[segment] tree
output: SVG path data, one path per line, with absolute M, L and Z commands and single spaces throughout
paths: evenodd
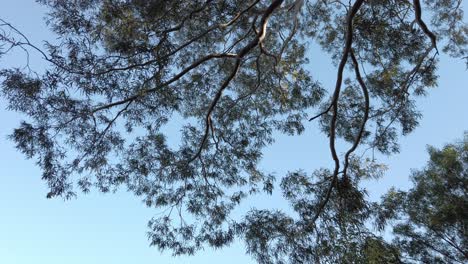
M 151 244 L 178 254 L 192 254 L 205 246 L 220 247 L 228 245 L 238 236 L 246 242 L 248 252 L 261 263 L 310 262 L 322 260 L 330 263 L 397 258 L 392 247 L 368 231 L 365 224 L 371 213 L 364 191 L 358 185 L 362 179 L 379 176 L 383 167 L 372 159 L 361 160 L 353 153 L 359 148 L 371 148 L 386 154 L 398 152 L 398 136 L 414 130 L 421 115 L 415 107 L 415 97 L 426 94 L 426 88 L 436 85 L 436 68 L 439 49 L 455 57 L 466 58 L 468 35 L 459 1 L 400 1 L 390 0 L 322 1 L 284 0 L 262 1 L 160 1 L 156 0 L 93 1 L 38 0 L 49 8 L 48 23 L 58 37 L 58 43 L 46 43 L 44 49 L 36 46 L 11 24 L 2 21 L 1 41 L 5 52 L 13 48 L 39 52 L 50 66 L 41 74 L 28 69 L 5 69 L 1 71 L 2 93 L 9 103 L 8 108 L 29 116 L 10 137 L 28 158 L 35 158 L 50 189 L 47 197 L 74 197 L 77 189 L 88 193 L 93 186 L 104 193 L 124 185 L 151 207 L 167 209 L 164 215 L 149 222 Z M 241 219 L 231 219 L 230 213 L 250 195 L 261 192 L 272 193 L 276 178 L 258 168 L 263 148 L 273 142 L 275 133 L 300 134 L 308 120 L 317 120 L 327 136 L 334 167 L 309 173 L 298 170 L 285 176 L 279 185 L 296 213 L 290 215 L 280 211 L 253 209 Z M 333 59 L 337 66 L 336 86 L 326 90 L 307 70 L 308 44 L 317 42 Z M 171 146 L 167 141 L 166 126 L 180 125 L 181 137 L 179 146 Z M 337 139 L 344 139 L 345 151 L 337 150 Z M 431 17 L 429 26 L 423 19 L 423 11 Z
M 425 168 L 418 171 L 414 171 L 411 178 L 415 186 L 406 192 L 402 191 L 392 190 L 383 197 L 378 219 L 381 226 L 389 220 L 393 222 L 394 243 L 408 259 L 408 263 L 466 263 L 468 259 L 468 195 L 468 134 L 466 133 L 464 141 L 446 145 L 440 150 L 433 147 L 428 148 L 430 159 Z

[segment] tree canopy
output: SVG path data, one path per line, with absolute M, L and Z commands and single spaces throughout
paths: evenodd
M 384 195 L 377 219 L 379 225 L 384 226 L 386 221 L 393 221 L 394 244 L 402 251 L 411 263 L 466 263 L 468 258 L 468 138 L 468 132 L 463 141 L 447 145 L 439 150 L 433 147 L 428 148 L 430 159 L 426 167 L 422 170 L 414 171 L 411 178 L 414 184 L 413 188 L 406 192 L 393 189 Z
M 218 248 L 231 244 L 235 238 L 241 238 L 247 246 L 247 252 L 261 263 L 400 263 L 400 254 L 395 247 L 373 233 L 365 226 L 374 211 L 359 183 L 364 179 L 381 177 L 384 167 L 367 155 L 354 155 L 357 150 L 371 149 L 388 155 L 399 151 L 398 137 L 414 131 L 421 115 L 415 105 L 415 99 L 437 84 L 437 54 L 444 52 L 458 59 L 467 59 L 468 29 L 464 22 L 460 0 L 427 0 L 423 1 L 377 0 L 336 1 L 322 0 L 185 1 L 133 0 L 37 0 L 48 8 L 47 24 L 59 38 L 40 47 L 32 43 L 13 25 L 2 19 L 0 26 L 1 55 L 15 48 L 39 53 L 49 65 L 40 74 L 29 67 L 1 69 L 2 94 L 8 102 L 8 109 L 24 113 L 27 117 L 11 135 L 18 149 L 29 158 L 35 159 L 49 188 L 48 196 L 69 198 L 92 189 L 107 192 L 123 187 L 140 197 L 147 206 L 164 210 L 162 215 L 149 221 L 149 238 L 152 245 L 175 254 L 192 254 L 206 246 Z M 305 122 L 318 122 L 323 133 L 328 136 L 333 167 L 306 172 L 299 169 L 280 178 L 259 169 L 263 149 L 274 142 L 276 133 L 295 135 L 303 133 Z M 277 210 L 253 209 L 240 219 L 231 217 L 233 210 L 249 196 L 258 193 L 271 193 L 274 187 L 279 188 L 295 213 L 290 214 Z M 318 44 L 332 59 L 336 66 L 336 83 L 334 87 L 324 87 L 308 69 L 310 50 L 311 44 Z M 176 147 L 168 143 L 167 126 L 179 126 L 180 138 Z M 337 140 L 343 140 L 344 149 L 337 149 Z

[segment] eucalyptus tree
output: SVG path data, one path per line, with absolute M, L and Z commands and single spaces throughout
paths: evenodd
M 391 190 L 383 198 L 382 203 L 379 207 L 377 221 L 382 227 L 389 221 L 393 229 L 394 239 L 393 243 L 410 263 L 466 263 L 468 259 L 468 146 L 468 134 L 466 134 L 464 140 L 447 145 L 440 149 L 432 147 L 428 148 L 430 159 L 425 167 L 421 170 L 414 171 L 411 178 L 415 185 L 408 191 Z
M 2 93 L 8 102 L 8 109 L 24 113 L 27 117 L 11 135 L 18 149 L 28 157 L 36 160 L 50 189 L 47 197 L 74 197 L 79 190 L 86 192 L 93 188 L 106 193 L 122 186 L 141 198 L 148 206 L 164 210 L 163 215 L 149 221 L 149 238 L 152 245 L 175 254 L 192 254 L 206 246 L 217 247 L 228 246 L 236 237 L 245 240 L 248 252 L 261 263 L 348 262 L 359 257 L 399 258 L 392 248 L 365 228 L 371 209 L 359 184 L 362 179 L 381 175 L 381 166 L 372 160 L 362 161 L 354 154 L 357 149 L 371 149 L 386 154 L 398 152 L 398 137 L 414 130 L 421 115 L 415 107 L 415 98 L 424 95 L 428 87 L 436 86 L 437 55 L 442 51 L 458 58 L 466 58 L 467 30 L 460 1 L 358 0 L 354 1 L 304 0 L 254 0 L 250 1 L 206 0 L 183 1 L 135 0 L 37 0 L 48 8 L 47 23 L 59 39 L 39 47 L 28 40 L 15 26 L 3 20 L 1 26 L 2 51 L 19 48 L 40 54 L 49 66 L 40 74 L 31 70 L 8 68 L 1 71 Z M 275 185 L 276 178 L 258 167 L 264 147 L 273 143 L 276 133 L 295 135 L 303 132 L 305 122 L 319 122 L 321 130 L 328 136 L 333 167 L 312 172 L 296 171 L 286 175 Z M 278 184 L 295 213 L 290 215 L 277 210 L 253 209 L 242 217 L 231 217 L 232 211 L 251 194 L 271 191 Z M 336 66 L 336 83 L 334 87 L 323 87 L 308 70 L 311 43 L 317 43 L 332 59 Z M 167 125 L 179 125 L 181 133 L 178 146 L 173 146 L 167 142 Z M 388 256 L 375 256 L 376 248 L 381 252 L 389 252 Z M 337 142 L 344 139 L 343 149 L 337 149 Z

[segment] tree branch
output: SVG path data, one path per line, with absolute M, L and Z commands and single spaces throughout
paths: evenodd
M 327 191 L 324 199 L 320 205 L 309 226 L 313 228 L 315 225 L 315 223 L 326 206 L 331 196 L 332 191 L 336 183 L 339 171 L 340 166 L 340 162 L 336 150 L 335 145 L 336 123 L 338 115 L 338 103 L 342 82 L 344 68 L 346 64 L 351 48 L 353 40 L 353 19 L 354 17 L 365 0 L 357 0 L 353 5 L 351 9 L 348 14 L 346 24 L 346 34 L 345 45 L 340 63 L 338 69 L 335 89 L 331 105 L 333 109 L 333 114 L 332 119 L 330 123 L 330 136 L 329 145 L 332 156 L 335 163 L 335 167 L 332 176 L 332 180 L 329 187 Z
M 259 32 L 258 31 L 255 39 L 254 39 L 238 52 L 234 68 L 230 75 L 225 80 L 216 94 L 208 110 L 205 120 L 205 131 L 200 145 L 197 152 L 192 158 L 188 160 L 188 164 L 192 162 L 200 156 L 204 145 L 208 137 L 209 133 L 209 129 L 212 124 L 211 121 L 211 115 L 214 109 L 221 97 L 223 92 L 227 87 L 232 80 L 236 75 L 240 67 L 241 62 L 243 57 L 250 52 L 253 48 L 262 43 L 266 35 L 266 32 L 268 21 L 274 10 L 280 6 L 284 0 L 276 0 L 265 10 L 261 20 L 261 28 Z
M 424 33 L 431 39 L 432 45 L 437 51 L 438 52 L 436 40 L 436 37 L 434 33 L 430 31 L 425 23 L 422 19 L 422 14 L 421 5 L 419 0 L 413 0 L 413 4 L 415 12 L 415 17 L 416 21 Z
M 219 58 L 236 58 L 237 56 L 236 54 L 226 53 L 220 53 L 222 54 L 215 53 L 217 54 L 212 54 L 202 57 L 180 72 L 167 81 L 163 83 L 157 87 L 149 89 L 139 91 L 139 93 L 119 101 L 108 104 L 96 108 L 91 112 L 94 113 L 103 110 L 135 100 L 149 93 L 152 93 L 160 89 L 169 85 L 178 80 L 186 74 L 200 65 L 212 59 Z
M 364 114 L 361 126 L 357 136 L 352 146 L 345 155 L 345 160 L 343 172 L 344 177 L 348 176 L 347 175 L 347 169 L 349 165 L 349 156 L 355 151 L 359 144 L 362 138 L 365 131 L 366 122 L 368 121 L 370 104 L 369 93 L 365 83 L 364 82 L 361 75 L 358 62 L 354 54 L 353 50 L 351 50 L 350 53 L 352 61 L 353 61 L 355 74 L 358 81 L 361 87 L 363 94 L 364 94 L 365 104 Z

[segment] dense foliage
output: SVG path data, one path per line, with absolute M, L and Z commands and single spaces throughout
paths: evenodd
M 394 243 L 408 259 L 408 263 L 468 263 L 468 133 L 463 141 L 447 145 L 443 149 L 439 150 L 433 147 L 429 148 L 430 159 L 424 170 L 414 171 L 411 177 L 414 185 L 408 192 L 392 190 L 384 196 L 378 215 L 378 222 L 382 227 L 386 221 L 391 220 L 395 237 Z
M 359 148 L 369 148 L 388 155 L 399 151 L 398 137 L 414 130 L 421 115 L 415 107 L 415 98 L 425 94 L 427 88 L 436 85 L 437 54 L 443 51 L 459 59 L 467 56 L 468 30 L 463 20 L 460 0 L 427 0 L 423 1 L 379 0 L 336 1 L 322 0 L 255 0 L 251 1 L 225 0 L 164 1 L 156 0 L 38 0 L 49 9 L 46 21 L 59 39 L 43 48 L 34 45 L 11 24 L 1 21 L 0 39 L 4 53 L 13 48 L 22 48 L 27 52 L 39 52 L 49 65 L 41 74 L 26 68 L 1 70 L 2 93 L 8 102 L 8 109 L 25 113 L 27 117 L 10 137 L 25 155 L 36 160 L 50 189 L 48 197 L 62 196 L 69 199 L 79 190 L 87 192 L 93 187 L 105 192 L 124 186 L 144 201 L 147 206 L 163 209 L 163 214 L 149 221 L 150 244 L 177 254 L 192 254 L 205 246 L 218 247 L 229 245 L 236 238 L 243 238 L 248 252 L 261 263 L 398 263 L 400 252 L 365 228 L 374 208 L 365 200 L 365 191 L 359 187 L 360 180 L 380 176 L 383 168 L 372 159 L 352 154 Z M 273 143 L 275 133 L 300 134 L 308 121 L 317 121 L 328 138 L 334 167 L 311 172 L 295 171 L 278 179 L 258 168 L 264 147 Z M 262 192 L 270 193 L 275 186 L 279 186 L 294 212 L 290 214 L 274 209 L 253 209 L 242 217 L 231 217 L 231 212 L 250 195 Z M 331 88 L 322 86 L 307 69 L 309 53 L 311 43 L 316 43 L 331 56 L 337 67 L 336 87 Z M 169 129 L 181 132 L 178 145 L 168 144 Z M 337 139 L 344 139 L 346 150 L 336 150 Z

